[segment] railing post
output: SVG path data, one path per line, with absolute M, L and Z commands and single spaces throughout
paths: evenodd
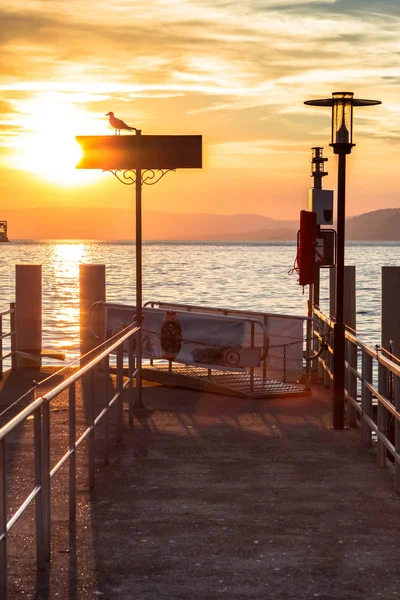
M 400 412 L 400 377 L 396 375 L 394 379 L 395 395 L 395 407 L 397 412 Z M 395 424 L 395 447 L 396 453 L 400 454 L 400 421 L 396 417 Z M 400 494 L 400 465 L 399 461 L 395 460 L 395 491 Z
M 388 375 L 386 367 L 378 363 L 378 392 L 387 399 L 388 395 Z M 378 430 L 387 438 L 387 411 L 384 405 L 378 400 L 377 413 L 377 420 Z M 387 465 L 386 458 L 387 460 L 387 453 L 386 448 L 382 441 L 381 442 L 378 436 L 377 449 L 377 461 L 379 468 L 385 468 Z
M 268 352 L 265 352 L 265 355 L 263 359 L 262 368 L 262 376 L 264 381 L 266 380 L 267 376 L 267 360 Z M 268 326 L 268 317 L 264 315 L 263 320 L 266 330 Z
M 37 565 L 37 570 L 44 570 L 46 567 L 46 552 L 44 544 L 44 507 L 43 502 L 44 498 L 43 487 L 42 449 L 43 445 L 42 434 L 42 411 L 40 406 L 34 413 L 34 450 L 35 472 L 35 485 L 41 488 L 35 500 L 36 553 Z
M 121 344 L 117 349 L 117 388 L 118 398 L 116 403 L 117 415 L 117 442 L 121 442 L 123 437 L 123 345 Z
M 0 440 L 0 537 L 0 600 L 7 600 L 7 482 L 6 455 L 6 438 Z
M 129 382 L 129 412 L 128 421 L 130 426 L 133 426 L 134 398 L 133 397 L 133 376 L 135 363 L 134 356 L 133 344 L 134 338 L 132 334 L 128 341 L 128 360 Z
M 254 391 L 254 367 L 250 367 L 250 394 L 252 395 Z M 253 320 L 251 323 L 251 339 L 250 341 L 252 350 L 254 347 L 254 342 L 255 328 Z M 284 379 L 286 374 L 284 371 Z M 285 363 L 285 368 L 286 366 L 286 361 Z
M 332 347 L 332 332 L 328 323 L 324 322 L 323 330 L 324 338 L 327 342 L 330 347 Z M 323 374 L 323 384 L 326 388 L 331 386 L 331 380 L 329 375 L 326 369 L 324 369 Z M 332 362 L 331 358 L 332 356 L 329 350 L 326 354 L 326 365 L 332 372 Z
M 95 485 L 95 423 L 94 425 L 95 417 L 95 410 L 94 403 L 95 395 L 94 391 L 95 381 L 95 374 L 94 367 L 92 367 L 88 375 L 89 385 L 89 390 L 88 394 L 89 398 L 89 427 L 91 428 L 88 437 L 88 469 L 89 489 L 94 489 Z
M 3 337 L 2 339 L 3 333 L 3 324 L 2 317 L 0 314 L 0 379 L 4 378 L 3 377 Z
M 110 409 L 109 405 L 110 399 L 110 376 L 109 355 L 103 360 L 104 380 L 104 407 L 105 411 L 104 420 L 104 464 L 109 464 L 109 443 L 110 421 Z
M 324 336 L 324 331 L 325 331 L 322 320 L 321 320 L 318 315 L 317 319 L 318 325 L 318 332 L 321 336 L 320 342 L 314 335 L 314 353 L 317 353 L 319 349 L 319 345 L 323 343 L 328 341 Z M 314 362 L 317 362 L 317 379 L 318 383 L 323 383 L 324 370 L 320 359 L 318 359 Z
M 357 345 L 347 340 L 348 358 L 348 363 L 354 370 L 358 370 L 358 364 Z M 347 380 L 348 386 L 348 392 L 351 397 L 357 402 L 357 377 L 352 372 L 348 371 L 348 376 Z M 348 425 L 351 427 L 355 427 L 357 424 L 357 409 L 351 404 L 353 403 L 348 402 Z
M 367 422 L 365 421 L 364 416 L 365 415 L 372 418 L 372 392 L 364 386 L 366 382 L 372 384 L 373 370 L 373 363 L 372 358 L 366 351 L 364 347 L 362 349 L 362 379 L 361 402 L 362 413 L 361 416 L 361 440 L 363 446 L 370 446 L 372 442 L 371 429 Z
M 10 313 L 11 345 L 11 371 L 15 371 L 17 367 L 16 342 L 16 317 L 15 302 L 10 303 Z
M 309 390 L 311 382 L 312 360 L 311 361 L 313 347 L 312 344 L 313 322 L 312 324 L 313 308 L 313 292 L 314 286 L 309 284 L 308 314 L 308 318 L 306 322 L 306 384 L 305 389 Z
M 76 441 L 76 386 L 74 382 L 69 388 L 68 394 L 69 404 L 69 448 L 70 452 L 69 463 L 69 518 L 73 523 L 76 519 Z
M 46 400 L 42 406 L 42 485 L 43 495 L 42 499 L 43 515 L 43 559 L 48 562 L 50 562 L 51 554 L 51 490 L 50 467 L 50 403 Z

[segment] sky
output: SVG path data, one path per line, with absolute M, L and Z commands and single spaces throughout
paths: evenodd
M 249 0 L 240 3 L 229 0 L 149 0 L 145 3 L 134 0 L 2 0 L 0 7 L 0 189 L 2 211 L 6 216 L 17 210 L 22 220 L 26 208 L 47 207 L 49 232 L 56 231 L 56 207 L 73 207 L 79 219 L 79 207 L 109 208 L 117 219 L 117 209 L 133 207 L 133 192 L 108 173 L 75 170 L 77 156 L 75 135 L 114 135 L 105 114 L 110 111 L 145 134 L 199 134 L 203 136 L 203 169 L 171 172 L 156 185 L 143 190 L 144 209 L 170 212 L 255 213 L 279 219 L 295 219 L 307 204 L 312 146 L 323 146 L 329 174 L 323 181 L 325 189 L 336 189 L 337 161 L 330 147 L 331 109 L 305 106 L 304 100 L 330 97 L 334 91 L 354 91 L 355 97 L 382 100 L 382 106 L 354 108 L 354 141 L 356 145 L 348 159 L 347 215 L 354 215 L 376 209 L 400 206 L 400 38 L 400 5 L 398 0 Z M 89 237 L 103 237 L 102 224 Z

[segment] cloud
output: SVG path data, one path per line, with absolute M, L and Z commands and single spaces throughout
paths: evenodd
M 374 89 L 379 87 L 393 103 L 397 94 L 399 9 L 394 1 L 350 0 L 303 1 L 295 0 L 250 0 L 241 6 L 232 1 L 149 0 L 146 11 L 138 0 L 98 0 L 95 4 L 82 0 L 3 0 L 0 12 L 0 65 L 2 94 L 8 93 L 8 107 L 3 114 L 7 124 L 16 120 L 15 110 L 30 111 L 17 95 L 25 92 L 30 99 L 56 91 L 68 97 L 68 101 L 94 111 L 107 103 L 117 107 L 133 103 L 133 111 L 144 119 L 156 120 L 158 111 L 166 101 L 175 116 L 186 114 L 188 119 L 201 119 L 206 129 L 211 113 L 222 115 L 225 123 L 230 122 L 229 112 L 235 111 L 238 128 L 242 133 L 253 115 L 259 122 L 279 114 L 279 123 L 299 135 L 304 127 L 296 122 L 300 115 L 306 128 L 315 116 L 302 108 L 304 99 L 323 96 L 343 87 L 353 89 L 358 95 L 375 97 Z M 175 108 L 168 102 L 172 98 L 180 99 Z M 227 126 L 222 125 L 221 132 L 227 136 Z M 388 113 L 383 109 L 381 119 Z

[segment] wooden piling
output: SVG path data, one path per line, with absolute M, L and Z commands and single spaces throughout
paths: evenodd
M 95 348 L 102 342 L 102 310 L 98 307 L 93 308 L 93 304 L 97 302 L 105 302 L 106 298 L 106 278 L 105 265 L 97 264 L 82 264 L 80 267 L 80 352 L 82 357 Z M 93 358 L 94 353 L 85 358 L 81 358 L 81 365 L 85 364 Z
M 42 333 L 42 265 L 26 265 L 22 264 L 15 267 L 15 318 L 16 340 L 16 367 L 41 367 Z
M 390 355 L 383 351 L 383 355 L 391 359 L 393 355 L 400 358 L 400 321 L 398 315 L 398 300 L 400 292 L 400 267 L 392 266 L 382 266 L 382 274 L 381 288 L 382 286 L 381 305 L 381 347 L 390 353 Z M 378 423 L 379 429 L 383 430 L 393 444 L 400 449 L 400 439 L 395 439 L 400 436 L 400 428 L 395 426 L 393 419 L 388 419 L 388 411 L 382 406 L 378 406 Z M 395 402 L 395 377 L 389 373 L 385 368 L 379 365 L 378 380 L 378 388 L 380 393 L 394 404 Z M 383 468 L 386 464 L 386 449 L 382 443 L 378 441 L 378 465 Z M 400 481 L 400 466 L 396 463 L 397 476 L 395 480 Z M 397 404 L 399 401 L 399 394 L 397 391 Z

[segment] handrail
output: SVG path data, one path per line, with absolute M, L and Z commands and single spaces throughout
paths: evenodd
M 10 309 L 0 312 L 0 317 L 7 316 L 5 315 L 12 314 L 14 311 L 14 309 L 10 308 Z
M 116 406 L 117 441 L 122 441 L 123 417 L 123 390 L 129 386 L 132 392 L 134 378 L 138 374 L 140 366 L 135 369 L 133 359 L 133 338 L 142 328 L 132 324 L 127 331 L 89 362 L 47 393 L 34 400 L 0 429 L 0 600 L 7 599 L 7 543 L 8 533 L 25 512 L 32 502 L 36 503 L 35 523 L 36 531 L 36 558 L 38 570 L 44 568 L 51 558 L 50 546 L 51 540 L 51 480 L 65 463 L 69 463 L 69 508 L 70 520 L 74 521 L 76 517 L 76 451 L 84 440 L 88 440 L 88 465 L 89 487 L 93 488 L 95 484 L 95 460 L 94 431 L 97 424 L 104 418 L 104 463 L 108 464 L 109 456 L 110 407 Z M 32 489 L 7 521 L 7 471 L 6 448 L 7 437 L 33 415 L 34 432 L 33 443 L 34 451 L 35 479 Z M 69 437 L 69 448 L 52 468 L 50 464 L 50 404 L 58 395 L 68 389 Z M 87 379 L 90 386 L 88 398 L 89 404 L 87 428 L 76 440 L 76 383 L 83 378 Z M 96 417 L 95 413 L 94 370 L 99 365 L 103 367 L 102 371 L 104 379 L 104 401 Z M 109 383 L 110 369 L 109 356 L 116 351 L 117 369 L 116 388 L 110 400 L 111 387 Z M 124 360 L 123 343 L 128 343 L 129 362 L 127 379 L 124 383 Z M 133 413 L 134 407 L 132 393 L 129 399 L 129 424 L 133 424 Z
M 356 425 L 359 417 L 363 445 L 372 445 L 372 432 L 376 435 L 377 445 L 378 466 L 382 468 L 386 466 L 387 453 L 391 456 L 395 464 L 395 491 L 400 494 L 400 365 L 379 353 L 377 349 L 370 346 L 345 329 L 345 337 L 348 349 L 348 357 L 345 361 L 346 380 L 345 389 L 345 396 L 349 409 L 349 426 Z M 331 330 L 335 321 L 313 306 L 313 314 Z M 332 374 L 329 369 L 330 365 L 324 358 L 318 357 L 318 362 L 324 373 L 331 378 Z M 389 430 L 388 421 L 393 418 L 396 424 L 391 433 Z M 374 385 L 374 377 L 378 378 L 378 386 Z M 358 353 L 361 349 L 362 358 L 359 362 Z M 334 355 L 334 345 L 329 351 Z M 375 410 L 372 406 L 376 406 L 376 415 Z
M 170 302 L 156 301 L 151 300 L 146 302 L 143 306 L 153 306 L 158 305 L 159 307 L 168 306 L 180 307 L 190 309 L 197 310 L 203 310 L 207 313 L 207 309 L 212 310 L 216 312 L 220 312 L 224 314 L 235 313 L 240 313 L 242 314 L 259 316 L 259 315 L 283 318 L 288 318 L 292 319 L 305 320 L 311 319 L 310 317 L 298 315 L 292 315 L 277 313 L 265 313 L 262 311 L 253 311 L 240 309 L 236 309 L 217 307 L 209 307 L 202 305 L 195 305 L 191 304 Z
M 371 347 L 367 343 L 363 342 L 353 334 L 346 330 L 345 331 L 345 338 L 350 342 L 366 352 L 370 356 L 375 359 L 383 366 L 389 370 L 397 376 L 400 376 L 400 366 L 395 363 L 389 359 L 379 354 L 376 349 Z M 314 308 L 313 311 L 317 317 L 328 325 L 333 329 L 335 321 L 331 318 L 326 316 L 322 311 Z
M 10 303 L 10 308 L 6 310 L 0 312 L 0 380 L 3 376 L 4 366 L 4 362 L 7 358 L 11 357 L 11 366 L 13 370 L 16 366 L 15 362 L 16 358 L 15 350 L 16 346 L 15 317 L 15 303 Z M 10 328 L 8 332 L 3 333 L 3 317 L 9 316 Z M 3 340 L 9 338 L 10 338 L 9 351 L 3 354 Z
M 72 385 L 90 371 L 100 362 L 115 350 L 135 333 L 139 331 L 140 327 L 135 327 L 127 333 L 99 355 L 91 361 L 82 367 L 74 374 L 47 393 L 37 399 L 20 412 L 0 429 L 0 441 L 8 435 L 29 416 L 30 416 L 40 407 L 46 402 L 49 402 Z

